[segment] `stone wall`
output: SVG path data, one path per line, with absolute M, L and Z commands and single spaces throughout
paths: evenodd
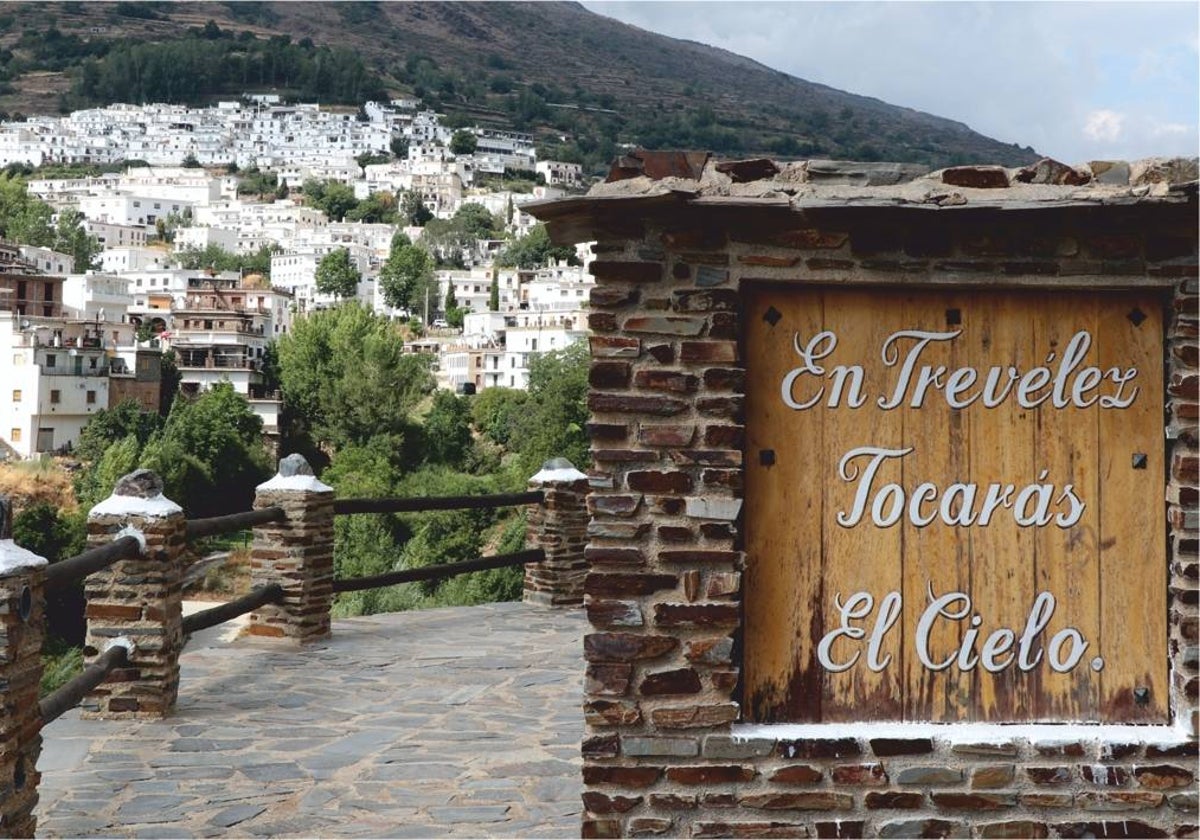
M 691 193 L 628 202 L 580 200 L 557 217 L 559 238 L 597 237 L 591 317 L 590 434 L 599 479 L 593 479 L 585 602 L 592 629 L 585 640 L 584 836 L 796 837 L 917 836 L 1041 837 L 1194 836 L 1197 822 L 1197 273 L 1195 204 L 962 211 L 848 206 L 801 211 L 786 206 L 736 207 L 690 201 Z M 790 284 L 999 285 L 1074 289 L 1161 286 L 1167 310 L 1169 591 L 1170 649 L 1148 653 L 1171 657 L 1173 725 L 1118 741 L 1076 727 L 981 740 L 968 730 L 924 725 L 883 738 L 853 725 L 827 725 L 815 737 L 738 739 L 742 555 L 739 534 L 742 487 L 744 375 L 749 364 L 740 351 L 741 287 L 756 279 Z

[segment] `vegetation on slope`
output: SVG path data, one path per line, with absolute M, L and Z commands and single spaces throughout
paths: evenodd
M 725 154 L 910 161 L 938 166 L 964 162 L 1025 163 L 1035 159 L 1033 150 L 993 141 L 958 123 L 797 79 L 724 51 L 644 31 L 592 13 L 573 3 L 214 3 L 96 3 L 7 4 L 0 20 L 0 106 L 29 113 L 121 101 L 206 102 L 250 92 L 270 92 L 329 103 L 358 104 L 369 98 L 409 95 L 446 114 L 453 128 L 476 123 L 534 132 L 544 157 L 583 162 L 591 172 L 599 171 L 628 144 L 654 148 L 698 148 Z

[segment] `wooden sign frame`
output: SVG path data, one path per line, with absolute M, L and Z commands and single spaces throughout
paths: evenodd
M 744 709 L 747 720 L 764 723 L 865 720 L 930 721 L 1166 723 L 1169 715 L 1164 408 L 1164 310 L 1159 292 L 827 287 L 749 283 L 743 288 L 743 354 L 747 369 L 746 414 Z

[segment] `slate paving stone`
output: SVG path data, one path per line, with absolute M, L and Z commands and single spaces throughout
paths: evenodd
M 575 837 L 579 836 L 582 642 L 585 620 L 582 611 L 553 611 L 512 603 L 338 620 L 331 640 L 295 653 L 244 639 L 184 650 L 180 698 L 174 715 L 163 721 L 83 721 L 72 711 L 43 730 L 47 752 L 74 737 L 88 748 L 64 754 L 63 767 L 44 771 L 38 836 L 269 837 Z
M 224 828 L 229 828 L 263 813 L 266 809 L 266 805 L 254 805 L 249 804 L 229 807 L 221 811 L 209 820 L 211 824 Z

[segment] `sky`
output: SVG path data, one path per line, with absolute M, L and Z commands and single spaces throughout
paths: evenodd
M 1006 143 L 1014 142 L 1066 163 L 1200 154 L 1200 2 L 859 2 L 713 2 L 641 0 L 583 0 L 588 10 L 658 33 L 723 48 L 799 78 L 962 122 L 976 131 Z

